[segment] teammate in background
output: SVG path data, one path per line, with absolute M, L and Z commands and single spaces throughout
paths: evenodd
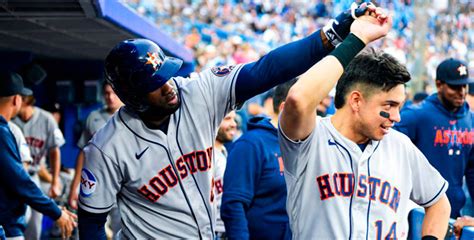
M 74 220 L 76 216 L 65 209 L 61 210 L 52 200 L 44 195 L 36 184 L 32 180 L 23 167 L 18 146 L 14 137 L 7 123 L 13 117 L 18 113 L 22 105 L 22 97 L 19 95 L 32 95 L 31 90 L 24 88 L 22 79 L 18 74 L 7 72 L 0 72 L 0 149 L 3 149 L 0 153 L 0 225 L 4 227 L 6 238 L 24 239 L 23 234 L 25 227 L 25 216 L 26 204 L 54 219 L 62 231 L 63 238 L 70 236 L 75 224 Z
M 23 134 L 21 130 L 17 125 L 10 121 L 8 123 L 8 127 L 9 127 L 16 141 L 17 146 L 20 154 L 20 158 L 25 171 L 29 171 L 28 170 L 33 161 L 29 147 Z M 28 206 L 25 213 L 25 219 L 27 223 L 30 220 L 31 214 L 32 209 Z M 35 182 L 38 186 L 39 186 L 39 182 Z
M 60 104 L 56 102 L 57 103 L 52 103 L 46 106 L 45 106 L 44 110 L 45 110 L 51 113 L 55 121 L 61 126 L 62 114 L 63 110 Z
M 467 92 L 467 84 L 474 81 L 468 77 L 467 64 L 459 60 L 453 59 L 448 59 L 437 65 L 436 82 L 437 92 L 428 97 L 420 106 L 409 107 L 402 112 L 400 122 L 394 128 L 406 134 L 448 182 L 449 187 L 446 193 L 452 207 L 451 218 L 456 218 L 460 216 L 460 211 L 466 201 L 466 197 L 462 188 L 464 175 L 470 194 L 474 194 L 474 158 L 472 135 L 474 133 L 473 116 L 465 99 Z
M 426 211 L 422 234 L 427 239 L 443 238 L 447 228 L 450 210 L 449 203 L 444 193 L 448 187 L 447 183 L 405 135 L 389 129 L 400 120 L 399 110 L 405 98 L 404 84 L 411 78 L 405 67 L 388 54 L 377 52 L 361 54 L 353 58 L 368 43 L 386 34 L 392 25 L 392 19 L 379 12 L 377 19 L 378 24 L 365 27 L 372 35 L 362 34 L 356 20 L 351 27 L 351 33 L 339 47 L 304 74 L 300 78 L 290 90 L 280 117 L 279 139 L 284 163 L 288 195 L 287 209 L 294 239 L 310 239 L 316 237 L 322 239 L 391 239 L 406 238 L 408 233 L 408 204 L 410 199 L 424 207 Z M 333 117 L 322 118 L 315 116 L 316 107 L 336 84 L 335 106 L 337 110 Z
M 469 106 L 471 111 L 474 111 L 474 83 L 472 83 L 468 85 L 468 92 L 466 96 L 466 101 Z
M 77 144 L 77 146 L 81 149 L 77 157 L 76 162 L 75 173 L 73 181 L 71 185 L 70 193 L 68 201 L 69 205 L 74 209 L 77 209 L 77 202 L 79 190 L 79 186 L 81 178 L 81 172 L 84 162 L 84 154 L 83 149 L 87 143 L 98 130 L 104 126 L 107 122 L 113 115 L 123 104 L 116 94 L 114 92 L 110 84 L 104 82 L 102 86 L 104 100 L 105 102 L 105 107 L 91 112 L 87 118 L 83 131 Z
M 220 214 L 221 210 L 222 202 L 224 175 L 226 168 L 227 159 L 228 153 L 224 145 L 224 144 L 232 141 L 236 133 L 237 124 L 235 120 L 236 116 L 235 111 L 232 111 L 226 115 L 222 121 L 219 127 L 216 139 L 214 146 L 214 156 L 215 167 L 214 184 L 215 194 L 214 198 L 217 205 L 216 220 L 216 229 L 215 227 L 216 236 L 220 239 L 226 239 L 227 237 L 226 230 Z
M 453 225 L 454 229 L 454 232 L 458 240 L 460 238 L 462 233 L 462 229 L 465 227 L 474 227 L 474 218 L 470 216 L 461 216 L 463 217 L 458 217 Z
M 248 131 L 235 142 L 228 158 L 228 163 L 224 178 L 224 190 L 221 214 L 225 224 L 227 236 L 231 239 L 291 239 L 291 233 L 288 216 L 286 210 L 286 201 L 287 193 L 283 173 L 283 164 L 278 143 L 278 115 L 283 106 L 288 91 L 297 79 L 276 86 L 273 95 L 273 113 L 269 113 L 269 117 L 253 117 L 248 122 Z
M 422 103 L 428 96 L 429 95 L 425 92 L 418 92 L 414 95 L 412 104 L 418 105 Z
M 39 177 L 43 191 L 50 188 L 53 181 L 53 176 L 50 171 L 48 164 L 52 161 L 48 158 L 52 155 L 48 155 L 50 156 L 46 156 L 46 159 L 45 164 L 40 164 L 39 169 L 37 173 Z M 61 129 L 60 125 L 62 108 L 59 103 L 55 103 L 48 105 L 44 106 L 43 110 L 45 110 L 51 114 L 54 120 L 57 124 L 59 129 Z M 59 175 L 60 177 L 61 187 L 59 190 L 60 195 L 56 196 L 56 200 L 60 199 L 63 192 L 64 187 L 68 186 L 68 183 L 63 180 L 65 180 L 62 175 L 61 172 L 62 167 L 61 165 Z
M 73 180 L 71 183 L 68 200 L 68 204 L 74 209 L 77 209 L 77 203 L 79 191 L 79 186 L 81 178 L 81 172 L 84 162 L 84 153 L 83 149 L 87 143 L 98 130 L 104 126 L 113 115 L 123 104 L 113 90 L 110 84 L 105 81 L 102 86 L 105 107 L 91 112 L 87 118 L 83 131 L 77 144 L 80 150 L 76 160 L 75 173 Z M 117 238 L 117 233 L 121 230 L 120 214 L 116 206 L 111 209 L 108 221 L 110 225 L 114 239 Z
M 38 182 L 40 187 L 53 199 L 57 197 L 61 194 L 61 184 L 59 175 L 61 162 L 60 157 L 60 151 L 59 147 L 65 143 L 64 137 L 52 115 L 48 112 L 40 108 L 34 106 L 35 100 L 34 95 L 24 96 L 21 108 L 17 117 L 12 120 L 21 128 L 29 146 L 32 155 L 33 161 L 28 170 L 34 181 Z M 32 212 L 25 235 L 27 239 L 39 239 L 41 235 L 42 223 L 42 214 L 36 211 Z M 44 188 L 47 184 L 38 180 L 38 173 L 41 165 L 46 165 L 46 155 L 49 154 L 52 179 L 49 190 Z
M 20 154 L 20 158 L 24 167 L 27 172 L 28 170 L 30 165 L 33 161 L 29 147 L 23 134 L 21 130 L 17 125 L 10 121 L 9 120 L 8 125 L 16 141 L 18 149 Z
M 252 97 L 303 73 L 323 57 L 348 34 L 351 23 L 356 21 L 358 28 L 368 36 L 372 36 L 371 29 L 374 23 L 369 21 L 353 20 L 353 16 L 357 16 L 369 11 L 374 13 L 375 9 L 364 4 L 340 15 L 323 30 L 274 50 L 255 62 L 233 66 L 211 68 L 188 78 L 174 77 L 182 64 L 181 60 L 165 56 L 159 46 L 149 40 L 141 39 L 126 40 L 118 44 L 108 55 L 105 62 L 106 76 L 117 94 L 125 104 L 104 127 L 97 132 L 84 150 L 85 158 L 79 202 L 79 225 L 80 237 L 86 239 L 104 239 L 103 225 L 108 211 L 117 203 L 122 217 L 122 233 L 124 238 L 166 238 L 211 239 L 215 237 L 215 204 L 211 202 L 214 155 L 213 151 L 216 134 L 220 123 L 225 115 Z

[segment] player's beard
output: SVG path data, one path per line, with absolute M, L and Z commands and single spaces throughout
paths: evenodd
M 181 102 L 179 98 L 178 99 L 178 103 L 174 105 L 157 106 L 151 105 L 150 105 L 146 111 L 141 114 L 141 116 L 151 119 L 163 118 L 171 115 L 175 113 L 179 108 L 181 104 Z
M 218 131 L 218 133 L 216 139 L 217 140 L 222 143 L 226 143 L 232 141 L 233 139 L 233 134 L 229 134 L 228 131 L 230 130 L 226 129 L 221 129 L 221 127 Z

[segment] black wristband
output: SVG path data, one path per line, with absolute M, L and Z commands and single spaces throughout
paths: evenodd
M 330 53 L 330 55 L 332 55 L 337 58 L 344 68 L 348 65 L 353 58 L 365 47 L 365 43 L 356 36 L 354 34 L 350 33 L 343 42 Z
M 422 237 L 422 240 L 438 240 L 438 238 L 434 236 L 430 235 L 426 235 Z

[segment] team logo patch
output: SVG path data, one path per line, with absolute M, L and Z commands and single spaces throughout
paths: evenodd
M 461 64 L 458 68 L 459 69 L 457 69 L 460 75 L 460 76 L 467 75 L 467 70 L 466 66 L 465 66 Z
M 81 183 L 80 192 L 81 196 L 85 197 L 89 197 L 95 190 L 97 185 L 97 181 L 95 176 L 94 176 L 92 172 L 87 169 L 84 168 L 82 171 L 81 176 Z
M 230 65 L 232 66 L 220 66 L 212 67 L 211 70 L 213 74 L 219 77 L 222 77 L 228 75 L 232 70 L 236 66 Z
M 151 52 L 147 52 L 148 57 L 146 58 L 147 62 L 146 61 L 145 65 L 149 64 L 152 65 L 155 71 L 161 66 L 162 62 L 160 58 L 156 52 L 150 53 Z

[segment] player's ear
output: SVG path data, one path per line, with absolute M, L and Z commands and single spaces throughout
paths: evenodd
M 279 112 L 277 113 L 281 113 L 283 110 L 285 103 L 285 101 L 283 101 L 280 105 L 278 109 L 279 109 Z
M 363 97 L 361 92 L 356 90 L 355 90 L 351 92 L 350 91 L 348 99 L 348 103 L 353 111 L 356 112 L 358 112 L 360 109 Z
M 23 101 L 22 100 L 22 96 L 20 95 L 14 95 L 13 98 L 13 105 L 17 107 L 21 107 Z

